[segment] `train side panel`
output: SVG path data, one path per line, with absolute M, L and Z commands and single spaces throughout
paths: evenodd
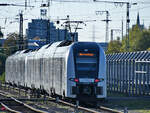
M 66 92 L 65 92 L 67 97 L 74 98 L 76 98 L 76 96 L 77 95 L 73 94 L 72 89 L 72 87 L 76 87 L 76 83 L 75 83 L 69 80 L 72 78 L 75 78 L 75 72 L 74 67 L 75 69 L 74 64 L 74 58 L 73 51 L 72 47 L 71 47 L 68 54 L 68 58 L 66 58 L 67 62 L 66 61 L 67 69 L 67 73 L 66 82 L 67 80 L 66 88 Z
M 100 58 L 99 66 L 99 70 L 98 77 L 99 79 L 103 79 L 103 81 L 98 83 L 98 87 L 100 87 L 99 91 L 100 90 L 101 90 L 99 95 L 97 95 L 97 98 L 106 98 L 107 94 L 107 90 L 106 87 L 107 89 L 106 81 L 107 77 L 106 79 L 106 59 L 105 54 L 102 48 L 99 46 L 100 50 L 99 48 L 100 53 L 99 60 Z

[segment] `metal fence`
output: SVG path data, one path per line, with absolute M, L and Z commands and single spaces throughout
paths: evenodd
M 106 56 L 107 60 L 107 79 L 108 91 L 112 91 L 124 93 L 130 95 L 128 96 L 141 95 L 150 95 L 150 51 L 143 51 L 141 52 L 130 52 L 124 53 L 110 54 Z

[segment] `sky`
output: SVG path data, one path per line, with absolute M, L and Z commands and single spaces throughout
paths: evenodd
M 82 24 L 78 26 L 83 29 L 76 30 L 79 34 L 79 41 L 89 41 L 104 42 L 105 40 L 106 24 L 103 20 L 107 17 L 105 13 L 97 15 L 96 15 L 95 11 L 109 11 L 109 19 L 112 19 L 109 23 L 109 41 L 110 39 L 110 30 L 113 29 L 117 29 L 121 30 L 122 26 L 122 19 L 124 24 L 123 28 L 124 28 L 123 32 L 125 36 L 126 28 L 126 5 L 124 4 L 117 4 L 109 3 L 95 2 L 95 3 L 91 0 L 74 0 L 79 2 L 64 2 L 65 0 L 56 0 L 52 0 L 48 13 L 48 18 L 52 21 L 56 23 L 56 20 L 61 19 L 65 19 L 68 14 L 70 18 L 70 20 L 84 21 L 86 25 Z M 25 11 L 25 7 L 5 6 L 0 6 L 0 26 L 6 29 L 2 29 L 2 33 L 3 32 L 5 36 L 10 33 L 15 32 L 19 32 L 19 26 L 18 15 L 20 11 L 23 11 L 24 17 L 24 35 L 26 34 L 25 30 L 26 30 L 28 26 L 28 22 L 31 22 L 31 19 L 34 19 L 41 18 L 40 13 L 40 9 L 46 9 L 40 7 L 41 4 L 46 3 L 47 0 L 27 0 L 29 5 L 35 6 L 34 8 L 28 7 Z M 149 13 L 150 9 L 150 4 L 149 0 L 105 0 L 108 1 L 114 1 L 112 2 L 120 1 L 124 2 L 137 3 L 137 5 L 131 5 L 130 10 L 130 27 L 132 27 L 132 25 L 136 23 L 137 13 L 139 12 L 140 16 L 141 24 L 145 23 L 144 24 L 147 29 L 150 25 L 150 17 Z M 4 3 L 24 5 L 24 0 L 0 0 L 0 3 Z M 117 36 L 121 36 L 121 32 L 117 31 L 119 32 L 114 32 L 114 38 L 115 40 Z M 62 28 L 60 25 L 56 26 Z M 65 1 L 73 1 L 71 0 L 67 0 Z M 61 21 L 62 24 L 65 21 Z M 92 20 L 97 20 L 95 21 Z

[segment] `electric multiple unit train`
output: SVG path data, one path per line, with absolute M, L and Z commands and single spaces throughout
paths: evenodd
M 105 54 L 103 50 L 99 44 L 94 42 L 80 42 L 64 41 L 53 43 L 44 46 L 38 50 L 33 51 L 29 50 L 25 50 L 19 51 L 12 55 L 7 58 L 6 63 L 6 82 L 13 84 L 18 84 L 22 86 L 33 87 L 33 86 L 37 89 L 44 89 L 47 93 L 51 95 L 55 95 L 82 100 L 87 100 L 102 99 L 106 98 L 106 61 Z

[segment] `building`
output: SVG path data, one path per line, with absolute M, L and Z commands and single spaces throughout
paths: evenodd
M 132 26 L 133 29 L 136 25 L 142 30 L 144 29 L 144 24 L 140 24 L 140 20 L 139 11 L 137 15 L 137 20 L 135 25 Z
M 48 20 L 36 19 L 32 19 L 32 22 L 30 23 L 28 23 L 28 29 L 26 31 L 28 40 L 33 40 L 35 38 L 39 37 L 40 40 L 45 41 L 47 34 L 47 26 Z
M 56 27 L 53 22 L 48 21 L 50 20 L 44 19 L 32 19 L 32 22 L 30 23 L 28 23 L 28 29 L 26 31 L 28 42 L 28 46 L 33 46 L 35 45 L 31 43 L 37 43 L 40 45 L 35 47 L 35 48 L 41 47 L 42 45 L 47 43 L 59 41 L 66 40 L 72 40 L 71 35 L 68 31 L 68 30 L 56 28 Z M 74 35 L 76 40 L 74 41 L 78 41 L 78 33 L 74 33 L 76 34 Z M 41 42 L 41 43 L 38 42 L 42 41 Z M 34 48 L 34 47 L 30 47 L 33 48 Z

